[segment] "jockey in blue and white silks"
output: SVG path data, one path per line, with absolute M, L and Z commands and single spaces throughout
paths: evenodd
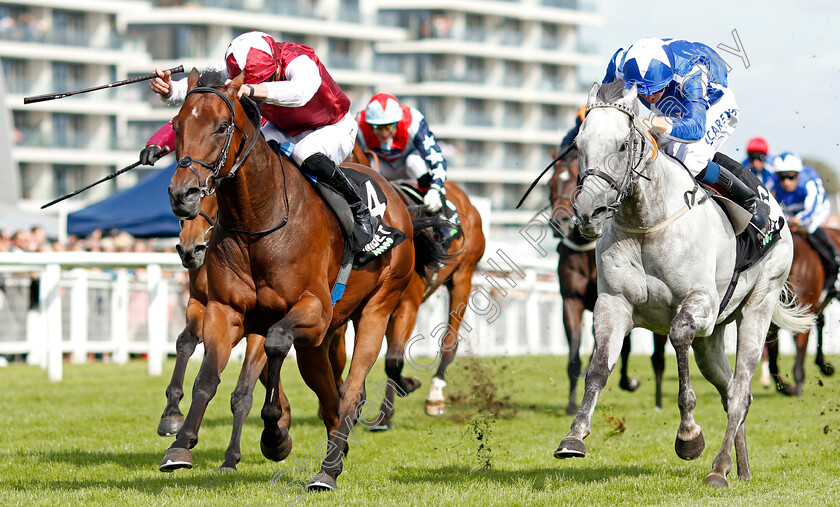
M 655 114 L 645 121 L 651 129 L 660 133 L 659 146 L 664 152 L 680 161 L 698 180 L 713 186 L 735 202 L 753 214 L 752 225 L 765 234 L 769 225 L 769 207 L 758 193 L 760 182 L 746 167 L 718 152 L 734 131 L 738 123 L 739 111 L 734 94 L 728 87 L 726 63 L 713 49 L 701 43 L 674 39 L 645 38 L 636 42 L 627 49 L 619 49 L 613 56 L 608 66 L 603 82 L 608 83 L 621 78 L 628 89 L 636 85 L 640 101 Z
M 805 229 L 808 233 L 812 233 L 826 221 L 830 213 L 830 204 L 827 199 L 821 178 L 814 168 L 803 165 L 800 158 L 791 152 L 784 152 L 775 157 L 773 166 L 780 184 L 776 191 L 777 200 L 781 205 L 790 224 Z
M 812 168 L 804 165 L 798 156 L 790 152 L 784 152 L 774 158 L 773 167 L 779 184 L 776 190 L 776 196 L 791 227 L 799 227 L 808 233 L 809 242 L 817 252 L 826 268 L 826 285 L 834 290 L 839 266 L 840 268 L 840 254 L 832 241 L 822 227 L 830 213 L 830 205 L 826 197 L 822 181 L 818 173 Z

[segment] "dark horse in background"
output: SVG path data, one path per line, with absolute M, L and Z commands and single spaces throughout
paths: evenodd
M 445 185 L 446 199 L 454 204 L 460 217 L 460 234 L 454 238 L 447 249 L 445 261 L 433 269 L 429 276 L 425 277 L 413 274 L 398 306 L 388 323 L 387 337 L 386 370 L 390 378 L 400 378 L 404 360 L 404 353 L 416 321 L 419 306 L 441 286 L 446 286 L 449 296 L 448 323 L 440 340 L 439 365 L 432 379 L 429 393 L 426 400 L 426 414 L 432 416 L 442 415 L 446 408 L 442 389 L 446 386 L 445 373 L 455 356 L 459 339 L 459 331 L 472 287 L 472 276 L 485 250 L 485 237 L 483 233 L 481 217 L 463 190 L 453 182 L 447 181 Z M 370 429 L 385 430 L 390 429 L 394 407 L 393 400 L 396 392 L 402 396 L 419 386 L 419 380 L 402 378 L 408 382 L 396 386 L 389 382 L 381 409 L 383 417 L 378 426 Z M 353 159 L 378 171 L 378 157 L 372 152 L 364 152 L 357 143 L 353 153 Z M 407 206 L 419 206 L 402 190 L 400 195 Z
M 169 187 L 170 201 L 176 217 L 191 219 L 198 215 L 202 196 L 215 192 L 220 210 L 206 255 L 208 298 L 202 325 L 205 355 L 194 385 L 191 409 L 159 468 L 166 471 L 193 466 L 190 450 L 198 441 L 198 431 L 208 403 L 214 396 L 232 347 L 245 335 L 256 334 L 264 337 L 268 368 L 266 398 L 261 414 L 265 426 L 260 441 L 263 455 L 278 462 L 290 454 L 292 446 L 279 393 L 281 365 L 293 345 L 296 349 L 299 372 L 321 402 L 329 447 L 318 474 L 309 482 L 308 489 L 334 489 L 349 447 L 347 440 L 357 422 L 366 399 L 364 381 L 378 354 L 387 323 L 415 269 L 421 272 L 443 258 L 442 248 L 425 232 L 430 225 L 411 217 L 395 191 L 379 175 L 359 165 L 355 168 L 377 181 L 388 200 L 383 222 L 407 233 L 407 239 L 362 268 L 351 272 L 343 297 L 333 305 L 331 296 L 344 253 L 344 239 L 334 214 L 299 170 L 286 157 L 278 157 L 260 135 L 258 109 L 249 99 L 236 100 L 243 79 L 241 75 L 224 86 L 198 86 L 198 71 L 190 72 L 187 97 L 174 121 L 178 167 Z M 337 390 L 328 355 L 333 336 L 349 319 L 355 323 L 356 343 L 347 380 Z
M 827 296 L 824 290 L 825 278 L 825 269 L 819 255 L 809 243 L 804 231 L 795 228 L 793 236 L 794 252 L 791 270 L 788 281 L 801 303 L 808 306 L 812 314 L 816 315 L 817 347 L 815 361 L 823 375 L 830 376 L 834 374 L 834 366 L 826 361 L 823 354 L 823 331 L 825 320 L 823 312 L 833 298 Z M 787 395 L 802 395 L 805 376 L 804 364 L 810 332 L 799 333 L 794 336 L 796 347 L 796 356 L 793 370 L 794 386 L 786 383 L 779 372 L 778 361 L 779 350 L 778 337 L 779 328 L 772 324 L 766 343 L 770 372 L 775 382 L 777 391 Z M 824 228 L 828 235 L 836 244 L 840 245 L 840 230 Z
M 574 415 L 578 409 L 576 390 L 582 367 L 580 355 L 581 335 L 581 320 L 584 309 L 593 311 L 597 297 L 597 278 L 595 248 L 595 241 L 584 238 L 572 224 L 572 195 L 577 185 L 579 171 L 576 149 L 572 151 L 555 164 L 554 171 L 549 182 L 549 196 L 552 218 L 552 233 L 561 240 L 558 249 L 559 256 L 558 271 L 560 290 L 563 301 L 563 322 L 569 350 L 569 359 L 567 369 L 570 385 L 569 398 L 565 414 Z M 662 409 L 662 380 L 665 364 L 664 354 L 668 336 L 654 334 L 655 345 L 652 360 L 656 383 L 655 408 Z M 624 339 L 621 351 L 620 388 L 633 393 L 638 387 L 640 381 L 627 375 L 628 361 L 631 350 L 630 335 Z

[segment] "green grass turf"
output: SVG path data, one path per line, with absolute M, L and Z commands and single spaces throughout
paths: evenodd
M 674 454 L 674 439 L 679 421 L 675 359 L 667 356 L 663 411 L 653 410 L 654 383 L 648 357 L 632 356 L 630 374 L 641 378 L 642 385 L 634 394 L 618 390 L 618 371 L 613 373 L 596 409 L 585 459 L 557 460 L 551 455 L 573 420 L 564 413 L 568 386 L 565 357 L 544 356 L 480 359 L 458 357 L 449 370 L 448 411 L 441 419 L 424 416 L 423 406 L 430 373 L 419 374 L 424 386 L 398 402 L 392 432 L 372 434 L 358 427 L 336 492 L 298 496 L 296 485 L 309 479 L 309 473 L 295 466 L 323 454 L 324 426 L 316 416 L 317 400 L 301 380 L 294 363 L 287 363 L 282 379 L 292 406 L 293 453 L 284 465 L 265 460 L 259 451 L 260 410 L 265 390 L 256 388 L 254 408 L 245 425 L 238 473 L 218 473 L 230 432 L 229 398 L 241 365 L 229 364 L 215 399 L 209 406 L 194 453 L 195 468 L 164 475 L 156 468 L 172 439 L 158 437 L 155 430 L 164 405 L 167 377 L 149 377 L 144 362 L 134 361 L 125 366 L 99 364 L 65 365 L 63 382 L 48 384 L 45 370 L 16 364 L 0 371 L 0 504 L 74 505 L 79 504 L 170 505 L 353 505 L 837 505 L 840 499 L 840 376 L 822 377 L 809 356 L 805 392 L 801 398 L 784 397 L 753 382 L 754 401 L 747 419 L 747 436 L 753 479 L 741 482 L 733 469 L 728 490 L 703 484 L 722 439 L 726 420 L 718 396 L 693 365 L 692 377 L 697 395 L 696 421 L 703 427 L 707 448 L 699 459 L 685 463 Z M 182 410 L 186 413 L 198 362 L 190 362 Z M 368 396 L 385 376 L 381 361 L 368 378 Z M 789 378 L 793 357 L 783 357 L 782 370 Z M 174 362 L 168 361 L 164 371 L 171 372 Z

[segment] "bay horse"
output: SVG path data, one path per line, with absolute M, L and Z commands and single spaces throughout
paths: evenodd
M 789 282 L 798 298 L 816 318 L 817 351 L 815 361 L 823 375 L 830 376 L 834 373 L 833 365 L 825 361 L 823 353 L 823 330 L 825 321 L 823 312 L 832 299 L 827 297 L 823 290 L 825 279 L 825 269 L 819 255 L 809 243 L 805 236 L 806 232 L 795 228 L 793 236 L 794 253 Z M 778 392 L 788 395 L 802 396 L 805 376 L 804 366 L 810 330 L 795 334 L 796 355 L 793 370 L 794 385 L 790 385 L 784 381 L 779 371 L 778 363 L 779 347 L 777 326 L 771 326 L 766 345 L 770 372 Z M 826 227 L 827 234 L 836 244 L 840 244 L 840 231 Z
M 418 307 L 440 287 L 445 285 L 449 295 L 448 325 L 435 327 L 440 331 L 439 364 L 431 382 L 425 405 L 426 415 L 439 416 L 445 412 L 445 401 L 443 390 L 446 385 L 445 373 L 455 356 L 459 340 L 459 332 L 472 287 L 472 277 L 477 265 L 484 253 L 486 241 L 482 228 L 481 216 L 464 191 L 452 181 L 445 181 L 445 197 L 455 205 L 461 222 L 461 234 L 451 242 L 446 252 L 447 258 L 428 276 L 413 274 L 397 308 L 389 320 L 387 334 L 386 372 L 391 380 L 388 384 L 381 408 L 382 419 L 372 430 L 390 430 L 394 407 L 395 393 L 404 396 L 419 386 L 419 379 L 402 377 L 405 350 L 416 322 Z M 352 156 L 356 162 L 369 166 L 378 172 L 379 158 L 374 152 L 365 152 L 357 143 Z M 404 191 L 399 194 L 407 206 L 417 205 Z M 433 332 L 433 338 L 438 339 L 437 333 Z
M 334 489 L 349 447 L 347 439 L 359 419 L 365 400 L 364 381 L 378 354 L 389 315 L 394 311 L 414 269 L 422 272 L 441 258 L 442 250 L 426 233 L 423 224 L 412 218 L 398 196 L 382 178 L 362 166 L 354 167 L 377 182 L 388 200 L 382 222 L 405 232 L 408 238 L 362 268 L 351 272 L 343 296 L 333 305 L 332 286 L 338 278 L 345 242 L 334 213 L 316 193 L 308 179 L 284 156 L 279 158 L 260 135 L 258 109 L 249 99 L 235 99 L 244 79 L 242 74 L 225 85 L 198 86 L 198 72 L 194 69 L 188 77 L 188 94 L 174 121 L 178 167 L 169 186 L 171 208 L 178 218 L 193 219 L 198 213 L 203 195 L 215 192 L 220 210 L 206 255 L 208 298 L 202 329 L 206 353 L 194 385 L 192 404 L 182 426 L 159 467 L 164 471 L 193 466 L 190 449 L 197 444 L 199 427 L 209 401 L 213 397 L 233 345 L 248 333 L 264 336 L 268 370 L 266 397 L 261 414 L 265 426 L 259 443 L 265 457 L 280 462 L 293 448 L 278 390 L 282 362 L 294 344 L 299 371 L 321 402 L 328 446 L 321 468 L 306 488 L 310 490 Z M 338 391 L 332 374 L 328 351 L 335 331 L 350 320 L 354 321 L 356 345 L 347 379 Z
M 572 223 L 572 199 L 579 173 L 577 156 L 569 154 L 554 165 L 554 170 L 549 181 L 549 202 L 551 210 L 552 235 L 561 240 L 557 248 L 559 256 L 557 272 L 563 306 L 563 322 L 569 353 L 567 372 L 569 379 L 569 399 L 565 410 L 567 415 L 575 415 L 578 409 L 576 390 L 582 367 L 580 354 L 582 314 L 584 310 L 593 311 L 597 297 L 597 274 L 595 252 L 595 240 L 584 238 Z M 667 336 L 654 333 L 654 351 L 651 358 L 655 377 L 655 408 L 662 409 L 662 380 L 665 364 L 665 348 Z M 628 366 L 631 349 L 630 334 L 624 338 L 621 350 L 621 362 L 619 388 L 633 393 L 639 387 L 639 380 L 628 376 Z
M 585 457 L 584 439 L 590 432 L 596 402 L 618 357 L 621 342 L 633 327 L 643 327 L 668 336 L 676 352 L 679 381 L 678 403 L 681 417 L 674 447 L 679 458 L 696 459 L 706 447 L 701 428 L 694 420 L 696 397 L 689 377 L 689 348 L 694 350 L 694 359 L 704 377 L 717 388 L 728 420 L 720 449 L 704 482 L 717 486 L 728 486 L 727 476 L 732 467 L 731 451 L 734 444 L 739 479 L 750 479 L 744 421 L 752 398 L 750 382 L 759 360 L 771 320 L 783 328 L 803 331 L 811 327 L 813 318 L 796 300 L 786 283 L 793 255 L 791 232 L 785 225 L 761 259 L 741 272 L 727 305 L 720 307 L 736 268 L 736 236 L 724 211 L 704 198 L 692 199 L 699 192 L 698 183 L 678 161 L 658 152 L 655 140 L 637 118 L 638 110 L 636 85 L 626 90 L 621 79 L 602 86 L 596 83 L 589 92 L 586 115 L 576 140 L 579 149 L 580 189 L 573 204 L 582 235 L 597 239 L 598 295 L 594 313 L 596 347 L 586 374 L 584 396 L 570 430 L 554 452 L 556 458 Z M 738 324 L 737 353 L 734 373 L 725 352 L 724 328 L 732 320 Z M 770 204 L 774 218 L 783 215 L 779 206 L 772 198 Z
M 169 385 L 166 390 L 167 403 L 158 426 L 158 434 L 162 436 L 175 436 L 185 422 L 179 407 L 183 394 L 184 377 L 187 363 L 201 339 L 203 318 L 207 303 L 207 277 L 204 260 L 218 208 L 215 193 L 202 199 L 199 215 L 195 219 L 181 221 L 181 229 L 176 249 L 189 275 L 189 298 L 186 310 L 186 325 L 176 342 L 176 362 Z M 241 458 L 240 444 L 242 427 L 253 403 L 253 389 L 258 377 L 265 385 L 267 381 L 265 365 L 264 337 L 256 334 L 246 336 L 247 344 L 241 372 L 231 398 L 231 410 L 234 416 L 231 439 L 219 471 L 234 471 Z M 286 397 L 278 385 L 279 394 L 284 411 L 282 424 L 288 427 L 290 420 L 290 407 Z

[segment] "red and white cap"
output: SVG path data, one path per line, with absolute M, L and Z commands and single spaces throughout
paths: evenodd
M 225 61 L 229 76 L 233 78 L 244 72 L 244 84 L 256 84 L 264 82 L 269 79 L 276 73 L 278 64 L 274 52 L 275 41 L 271 36 L 263 32 L 252 31 L 240 35 L 233 40 L 228 47 L 225 56 Z
M 403 114 L 401 106 L 394 95 L 383 93 L 378 93 L 372 97 L 365 109 L 365 120 L 372 125 L 385 125 L 399 122 L 402 118 Z

